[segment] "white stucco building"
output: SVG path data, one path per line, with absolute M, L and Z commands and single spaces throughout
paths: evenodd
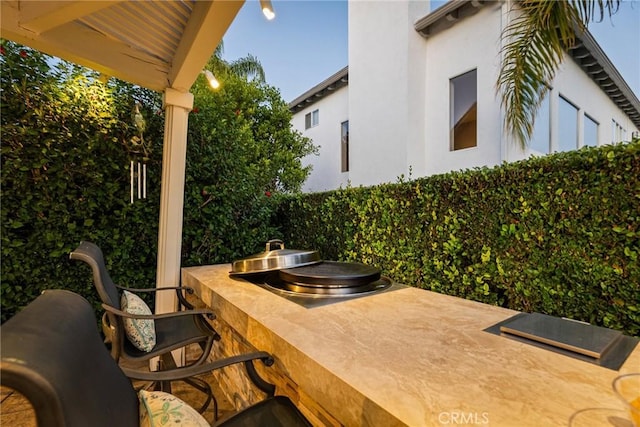
M 349 1 L 349 65 L 291 102 L 293 126 L 320 146 L 320 154 L 304 160 L 314 168 L 303 190 L 311 192 L 335 189 L 350 183 L 354 186 L 394 182 L 401 176 L 413 178 L 480 166 L 491 166 L 528 157 L 532 154 L 560 151 L 630 139 L 640 127 L 640 102 L 589 33 L 581 35 L 575 48 L 570 51 L 552 83 L 550 92 L 540 110 L 531 146 L 525 152 L 503 132 L 503 114 L 495 88 L 500 64 L 500 35 L 506 24 L 510 3 L 503 1 L 452 1 L 429 13 L 429 1 Z

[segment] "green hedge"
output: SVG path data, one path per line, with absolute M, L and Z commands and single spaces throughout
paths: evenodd
M 77 261 L 69 261 L 69 253 L 82 240 L 93 240 L 108 254 L 108 267 L 120 283 L 154 286 L 155 277 L 162 129 L 163 117 L 148 113 L 146 138 L 153 144 L 148 161 L 148 200 L 129 204 L 129 161 L 141 159 L 131 143 L 135 134 L 131 113 L 135 102 L 159 108 L 158 94 L 116 82 L 112 85 L 97 84 L 95 73 L 65 63 L 53 70 L 47 57 L 33 50 L 11 43 L 3 43 L 2 68 L 1 160 L 2 194 L 1 218 L 2 290 L 2 321 L 6 320 L 31 301 L 44 289 L 61 288 L 72 290 L 88 298 L 97 311 L 101 309 L 93 286 L 89 267 Z
M 190 120 L 182 258 L 183 265 L 220 263 L 261 251 L 267 238 L 283 237 L 289 247 L 320 249 L 324 259 L 361 261 L 379 266 L 386 275 L 402 283 L 516 309 L 566 316 L 622 330 L 637 336 L 640 332 L 640 274 L 637 261 L 640 250 L 640 142 L 586 149 L 500 166 L 366 188 L 348 188 L 326 193 L 281 198 L 283 192 L 294 191 L 307 175 L 299 159 L 313 150 L 308 140 L 290 129 L 290 114 L 276 90 L 227 76 L 224 90 L 212 94 L 200 81 L 194 87 L 196 104 Z M 93 240 L 105 250 L 109 270 L 118 283 L 142 287 L 155 285 L 156 256 L 163 122 L 158 95 L 113 80 L 107 85 L 98 84 L 95 73 L 65 64 L 53 71 L 49 59 L 35 51 L 3 41 L 1 84 L 1 171 L 2 176 L 1 233 L 1 290 L 3 322 L 47 288 L 69 288 L 89 298 L 100 311 L 88 266 L 68 260 L 68 254 L 82 239 Z M 129 161 L 147 161 L 148 199 L 129 204 Z M 147 125 L 144 137 L 148 147 L 142 153 L 131 113 L 135 102 L 140 103 Z
M 281 205 L 280 224 L 289 247 L 317 249 L 325 259 L 366 262 L 380 267 L 385 275 L 405 284 L 519 310 L 540 312 L 577 319 L 638 335 L 640 331 L 640 271 L 638 261 L 640 250 L 640 141 L 631 143 L 583 149 L 489 168 L 444 174 L 400 183 L 364 188 L 348 188 L 330 192 L 291 197 Z

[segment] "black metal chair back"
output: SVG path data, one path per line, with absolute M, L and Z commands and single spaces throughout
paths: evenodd
M 96 329 L 95 314 L 90 304 L 81 296 L 66 290 L 47 290 L 40 296 L 1 327 L 2 360 L 0 366 L 2 386 L 7 386 L 23 394 L 33 405 L 39 427 L 87 427 L 138 426 L 139 420 L 137 395 L 130 382 L 106 350 Z
M 198 344 L 202 350 L 201 356 L 192 364 L 201 364 L 206 360 L 213 346 L 213 342 L 221 338 L 206 320 L 216 318 L 210 309 L 193 309 L 158 315 L 152 315 L 144 317 L 129 314 L 121 311 L 120 296 L 120 290 L 127 290 L 134 293 L 144 292 L 153 294 L 163 291 L 176 292 L 178 296 L 182 306 L 193 307 L 183 298 L 182 293 L 189 289 L 180 286 L 164 288 L 132 288 L 116 285 L 111 278 L 107 270 L 102 250 L 94 243 L 83 240 L 76 249 L 70 253 L 70 259 L 79 260 L 88 264 L 92 270 L 94 284 L 102 301 L 105 312 L 102 319 L 103 332 L 107 342 L 111 342 L 111 352 L 114 359 L 118 360 L 122 357 L 132 360 L 148 360 L 154 357 L 167 355 L 171 351 L 182 348 L 190 344 Z M 125 334 L 124 318 L 144 318 L 153 320 L 156 334 L 156 345 L 150 352 L 143 352 L 130 343 Z
M 32 404 L 38 427 L 139 427 L 139 401 L 130 379 L 153 380 L 157 379 L 172 380 L 198 375 L 241 362 L 254 372 L 253 361 L 261 360 L 267 367 L 274 363 L 269 353 L 257 352 L 244 354 L 202 365 L 161 372 L 146 372 L 120 367 L 107 351 L 96 328 L 93 308 L 82 296 L 66 290 L 48 290 L 0 327 L 0 344 L 2 351 L 0 363 L 0 384 L 19 392 Z M 283 396 L 271 396 L 219 423 L 215 426 L 274 427 L 310 427 L 311 425 L 289 399 Z
M 120 293 L 110 276 L 104 260 L 104 256 L 102 250 L 92 242 L 82 241 L 79 245 L 70 255 L 71 259 L 83 261 L 91 266 L 94 284 L 99 295 L 103 303 L 107 304 L 115 308 L 120 309 Z

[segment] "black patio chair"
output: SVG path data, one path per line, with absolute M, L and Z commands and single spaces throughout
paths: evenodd
M 202 350 L 201 356 L 193 364 L 199 364 L 204 362 L 210 353 L 214 341 L 220 339 L 219 335 L 206 320 L 216 319 L 213 311 L 206 309 L 195 309 L 185 298 L 184 293 L 193 293 L 191 288 L 181 286 L 157 288 L 132 288 L 116 285 L 111 278 L 106 267 L 102 250 L 94 243 L 82 241 L 78 247 L 70 253 L 70 259 L 83 261 L 91 267 L 93 275 L 93 282 L 105 310 L 102 321 L 106 340 L 111 343 L 111 354 L 117 362 L 121 358 L 133 361 L 141 361 L 150 359 L 191 344 L 199 344 Z M 133 293 L 151 293 L 171 291 L 176 292 L 180 306 L 188 310 L 156 315 L 138 315 L 125 312 L 121 310 L 121 291 L 127 291 Z M 151 351 L 144 351 L 137 348 L 127 339 L 124 330 L 124 322 L 126 318 L 133 319 L 151 319 L 155 322 L 156 344 Z
M 145 411 L 148 406 L 141 404 L 129 378 L 146 377 L 155 373 L 166 378 L 176 378 L 204 373 L 237 363 L 253 366 L 254 360 L 260 360 L 269 366 L 273 360 L 267 352 L 256 352 L 204 364 L 157 373 L 121 368 L 111 356 L 102 341 L 96 327 L 93 309 L 86 299 L 75 293 L 64 290 L 48 290 L 0 327 L 0 343 L 2 350 L 0 365 L 0 384 L 23 394 L 32 403 L 38 427 L 131 427 L 140 425 L 140 410 Z M 311 426 L 287 397 L 272 396 L 214 425 L 219 426 Z M 172 396 L 161 393 L 163 399 Z
M 196 344 L 200 347 L 201 354 L 188 365 L 196 366 L 204 362 L 210 354 L 214 341 L 221 338 L 206 320 L 216 318 L 210 309 L 194 309 L 185 298 L 185 294 L 194 290 L 182 286 L 159 288 L 130 288 L 117 285 L 112 280 L 106 267 L 102 250 L 94 243 L 83 241 L 70 255 L 70 259 L 83 261 L 91 267 L 93 275 L 93 282 L 106 312 L 102 315 L 102 329 L 105 336 L 105 342 L 110 343 L 112 356 L 116 361 L 143 362 L 159 356 L 164 366 L 174 366 L 171 351 Z M 123 290 L 134 293 L 176 292 L 181 306 L 187 310 L 155 315 L 151 314 L 133 314 L 122 310 L 121 299 Z M 153 322 L 155 345 L 144 350 L 136 347 L 125 335 L 125 319 L 132 319 Z M 212 400 L 217 407 L 217 403 L 207 383 L 197 378 L 184 378 L 180 380 L 187 383 L 204 393 L 208 397 L 199 411 L 204 412 Z M 170 391 L 170 381 L 156 385 L 161 389 Z

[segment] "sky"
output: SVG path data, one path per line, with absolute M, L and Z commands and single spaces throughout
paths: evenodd
M 288 1 L 271 0 L 276 16 L 272 21 L 267 21 L 262 14 L 258 0 L 247 0 L 223 38 L 223 52 L 222 57 L 226 60 L 233 60 L 250 54 L 257 57 L 265 71 L 267 83 L 280 89 L 283 99 L 289 102 L 348 65 L 348 41 L 347 2 L 324 0 Z
M 223 38 L 224 48 L 222 56 L 228 62 L 251 54 L 257 58 L 265 71 L 267 83 L 280 89 L 283 99 L 289 102 L 348 65 L 348 9 L 346 0 L 271 0 L 277 16 L 273 21 L 267 21 L 262 14 L 257 0 L 247 0 Z M 640 0 L 623 0 L 617 13 L 610 18 L 606 15 L 602 22 L 591 24 L 589 29 L 596 40 L 638 98 L 640 98 Z M 432 7 L 443 3 L 433 1 Z

